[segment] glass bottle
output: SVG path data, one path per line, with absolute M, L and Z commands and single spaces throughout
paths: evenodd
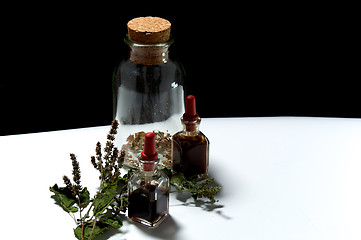
M 185 74 L 183 69 L 179 62 L 172 60 L 169 56 L 169 48 L 174 40 L 170 33 L 170 24 L 167 20 L 153 17 L 148 17 L 144 18 L 136 18 L 128 22 L 128 33 L 124 40 L 130 49 L 129 58 L 121 62 L 114 72 L 113 81 L 113 106 L 114 118 L 119 121 L 119 130 L 116 139 L 116 143 L 119 148 L 126 143 L 129 136 L 142 131 L 148 132 L 153 131 L 157 131 L 165 133 L 173 134 L 181 127 L 179 119 L 184 111 L 184 80 Z M 144 33 L 144 27 L 160 26 L 153 21 L 164 23 L 163 20 L 169 23 L 169 28 L 167 28 L 167 34 L 162 30 L 150 28 Z M 139 150 L 132 149 L 128 144 L 128 149 L 123 149 L 130 153 L 128 156 L 136 160 L 136 156 L 140 154 Z M 167 160 L 169 163 L 171 159 L 163 159 L 163 155 L 170 155 L 170 150 L 168 154 L 160 154 L 160 164 Z M 140 19 L 144 21 L 139 24 L 142 28 L 136 29 L 138 25 L 133 22 Z M 126 159 L 125 164 L 131 167 L 137 167 L 130 161 Z M 133 27 L 138 31 L 133 31 Z
M 172 160 L 173 164 L 172 167 L 174 171 L 184 173 L 185 178 L 195 178 L 199 180 L 206 178 L 208 174 L 209 158 L 209 140 L 199 129 L 199 127 L 201 120 L 196 111 L 196 104 L 195 97 L 191 95 L 186 97 L 186 109 L 181 120 L 183 126 L 183 130 L 173 135 L 172 140 Z
M 143 164 L 143 168 L 135 173 L 130 179 L 128 183 L 128 217 L 134 221 L 149 227 L 155 227 L 159 225 L 169 213 L 169 179 L 165 173 L 156 168 L 156 163 L 158 156 L 158 154 L 155 149 L 155 134 L 151 132 L 145 134 L 144 149 L 141 154 L 141 163 Z

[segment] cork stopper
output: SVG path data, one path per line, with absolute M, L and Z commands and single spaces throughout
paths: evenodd
M 136 43 L 143 44 L 155 44 L 162 43 L 168 41 L 170 37 L 171 24 L 168 20 L 161 18 L 148 16 L 150 17 L 141 17 L 135 18 L 129 21 L 127 25 L 128 29 L 128 36 L 130 40 Z

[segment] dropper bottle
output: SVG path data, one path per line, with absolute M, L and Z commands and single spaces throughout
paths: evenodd
M 172 167 L 175 172 L 182 172 L 187 179 L 193 178 L 199 180 L 206 178 L 208 174 L 209 156 L 209 140 L 199 129 L 199 127 L 201 120 L 196 110 L 196 100 L 193 95 L 189 95 L 186 97 L 185 108 L 185 112 L 182 117 L 181 120 L 183 126 L 183 130 L 173 135 L 172 140 Z
M 158 154 L 156 150 L 155 135 L 152 131 L 145 134 L 144 149 L 141 153 L 140 160 L 143 166 L 140 170 L 133 174 L 128 183 L 128 192 L 129 196 L 128 201 L 128 217 L 134 221 L 149 227 L 155 227 L 159 225 L 169 213 L 169 179 L 165 173 L 160 170 L 158 170 L 156 166 L 158 158 Z

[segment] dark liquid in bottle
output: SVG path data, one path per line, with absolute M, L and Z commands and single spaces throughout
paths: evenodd
M 168 213 L 168 208 L 169 204 L 168 200 L 169 192 L 165 189 L 156 184 L 145 184 L 145 182 L 141 182 L 141 187 L 135 190 L 129 195 L 128 204 L 128 217 L 135 221 L 139 222 L 145 220 L 150 223 L 149 225 L 158 221 L 165 215 Z
M 183 172 L 185 177 L 188 178 L 207 173 L 208 144 L 208 140 L 205 136 L 200 134 L 195 136 L 186 136 L 183 134 L 177 134 L 173 136 L 173 170 L 177 172 Z

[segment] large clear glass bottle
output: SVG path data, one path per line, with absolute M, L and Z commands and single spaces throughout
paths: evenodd
M 158 155 L 155 149 L 155 134 L 151 132 L 145 134 L 144 150 L 141 154 L 141 162 L 143 167 L 132 176 L 128 183 L 128 192 L 129 196 L 128 201 L 128 217 L 134 221 L 149 227 L 155 227 L 159 225 L 169 213 L 169 179 L 165 173 L 157 169 L 156 163 Z
M 114 72 L 113 81 L 113 94 L 114 118 L 120 122 L 116 143 L 119 147 L 126 143 L 129 136 L 142 131 L 147 132 L 154 131 L 158 131 L 171 134 L 175 133 L 180 126 L 179 119 L 184 111 L 184 82 L 185 74 L 181 65 L 176 61 L 169 58 L 169 48 L 174 40 L 169 32 L 169 36 L 161 39 L 168 39 L 163 42 L 149 43 L 147 38 L 153 34 L 145 34 L 142 39 L 136 38 L 133 36 L 140 33 L 130 31 L 128 22 L 128 33 L 124 40 L 130 49 L 130 53 L 129 58 L 121 62 Z M 134 150 L 133 158 L 140 153 Z M 126 160 L 125 164 L 132 165 L 132 163 Z M 131 149 L 124 149 L 131 153 Z M 171 160 L 161 158 L 160 161 L 167 160 Z M 151 24 L 153 22 L 143 24 Z M 134 39 L 138 39 L 136 43 Z
M 186 178 L 193 178 L 199 180 L 206 178 L 208 176 L 209 156 L 209 140 L 199 129 L 199 127 L 201 120 L 196 111 L 196 106 L 195 97 L 191 95 L 186 97 L 186 109 L 181 119 L 183 125 L 183 129 L 172 136 L 172 156 L 173 170 L 177 172 L 182 172 Z

